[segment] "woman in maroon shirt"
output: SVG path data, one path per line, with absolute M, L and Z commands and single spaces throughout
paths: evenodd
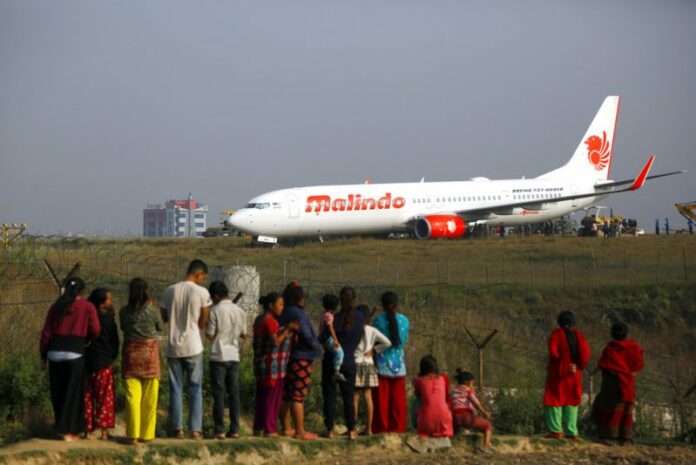
M 55 418 L 55 429 L 65 441 L 73 441 L 79 439 L 78 434 L 85 431 L 85 359 L 84 355 L 87 342 L 96 338 L 100 332 L 100 324 L 96 310 L 93 304 L 83 298 L 85 283 L 81 278 L 70 278 L 66 284 L 64 292 L 50 308 L 42 331 L 40 343 L 40 352 L 43 363 L 48 362 L 51 397 Z

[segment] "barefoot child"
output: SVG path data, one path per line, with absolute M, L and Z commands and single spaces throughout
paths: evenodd
M 489 452 L 492 434 L 492 425 L 490 421 L 491 415 L 481 404 L 477 397 L 474 389 L 475 385 L 475 380 L 473 374 L 458 368 L 456 371 L 455 378 L 458 384 L 453 390 L 451 397 L 451 404 L 454 420 L 455 431 L 459 431 L 462 429 L 471 429 L 480 431 L 484 433 L 482 452 Z M 476 415 L 476 410 L 480 411 L 485 418 L 484 419 Z
M 346 380 L 344 376 L 340 371 L 344 358 L 344 352 L 336 335 L 334 327 L 334 313 L 338 307 L 339 301 L 337 296 L 330 294 L 325 294 L 322 300 L 324 311 L 320 319 L 319 326 L 319 335 L 326 337 L 324 347 L 327 351 L 333 353 L 334 380 L 345 382 Z M 328 338 L 326 332 L 326 331 L 328 331 Z

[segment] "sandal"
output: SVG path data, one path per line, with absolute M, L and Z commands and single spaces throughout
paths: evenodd
M 219 440 L 223 440 L 227 438 L 226 437 L 224 433 L 219 433 L 215 435 L 215 439 Z
M 316 434 L 310 433 L 305 431 L 304 433 L 300 434 L 296 434 L 292 437 L 295 439 L 302 440 L 315 440 L 318 438 Z
M 349 431 L 347 434 L 347 439 L 350 441 L 354 441 L 357 439 L 358 435 L 356 431 Z
M 294 429 L 287 429 L 289 430 L 284 430 L 283 435 L 283 436 L 288 437 L 294 437 L 296 434 L 296 430 Z
M 281 437 L 277 432 L 272 432 L 274 433 L 267 433 L 263 436 L 266 438 L 277 439 Z
M 320 437 L 326 439 L 330 439 L 328 440 L 334 439 L 334 432 L 332 431 L 328 431 L 321 434 Z
M 174 433 L 173 437 L 177 439 L 185 439 L 185 434 L 183 430 L 176 430 Z
M 191 433 L 191 438 L 195 440 L 199 440 L 202 439 L 202 433 L 197 431 Z

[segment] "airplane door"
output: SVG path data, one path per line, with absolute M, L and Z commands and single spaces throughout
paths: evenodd
M 575 185 L 571 185 L 571 195 L 576 195 L 578 192 L 577 186 Z M 573 199 L 571 204 L 573 208 L 577 207 L 578 205 L 579 199 Z
M 300 207 L 297 196 L 296 194 L 286 194 L 286 200 L 288 204 L 289 219 L 295 219 L 299 218 L 300 214 Z

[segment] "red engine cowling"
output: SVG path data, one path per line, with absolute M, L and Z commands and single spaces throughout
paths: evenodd
M 417 218 L 415 225 L 415 236 L 419 239 L 454 238 L 460 238 L 466 233 L 466 224 L 459 216 L 453 215 L 433 215 L 424 217 Z

